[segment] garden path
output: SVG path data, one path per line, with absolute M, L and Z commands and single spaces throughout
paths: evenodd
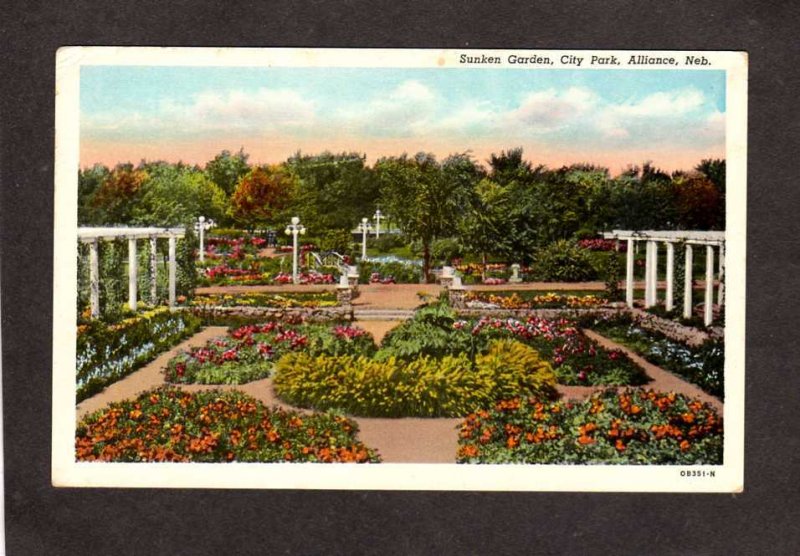
M 179 344 L 136 371 L 107 387 L 99 393 L 79 403 L 76 408 L 76 419 L 80 421 L 85 416 L 113 402 L 136 397 L 139 393 L 164 384 L 163 370 L 171 359 L 181 351 L 195 347 L 201 347 L 211 338 L 225 335 L 228 327 L 207 327 Z
M 657 391 L 681 393 L 691 398 L 696 398 L 716 409 L 721 414 L 724 406 L 722 401 L 707 393 L 697 386 L 649 362 L 628 348 L 609 339 L 591 330 L 584 330 L 587 336 L 608 349 L 621 349 L 635 363 L 641 367 L 652 380 L 644 388 L 651 388 Z
M 378 346 L 388 332 L 403 322 L 402 320 L 358 320 L 353 323 L 369 332 L 372 336 Z

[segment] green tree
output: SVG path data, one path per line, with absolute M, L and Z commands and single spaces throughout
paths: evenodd
M 482 176 L 482 172 L 468 154 L 451 155 L 440 164 L 431 153 L 419 153 L 412 158 L 405 154 L 399 157 L 381 158 L 375 166 L 381 185 L 381 195 L 382 205 L 408 236 L 421 242 L 423 254 L 423 275 L 430 280 L 431 246 L 434 239 L 447 236 L 457 230 L 461 219 L 471 205 L 475 185 Z
M 379 194 L 379 185 L 372 170 L 365 163 L 365 155 L 353 152 L 349 153 L 334 154 L 327 152 L 317 155 L 304 155 L 299 152 L 287 160 L 286 165 L 298 179 L 298 186 L 292 207 L 314 236 L 323 236 L 327 231 L 342 230 L 352 230 L 363 217 L 371 217 L 374 213 Z
M 94 201 L 95 196 L 102 185 L 108 178 L 110 171 L 106 166 L 100 164 L 96 164 L 91 167 L 80 170 L 78 176 L 78 219 L 79 225 L 87 225 L 100 223 L 101 219 Z
M 512 229 L 513 223 L 509 217 L 513 203 L 509 189 L 500 185 L 489 179 L 483 179 L 477 185 L 471 206 L 465 217 L 461 222 L 460 231 L 461 240 L 470 251 L 480 254 L 484 265 L 484 279 L 485 277 L 485 266 L 490 255 L 501 256 L 509 256 L 512 251 Z
M 223 190 L 227 196 L 232 195 L 239 180 L 251 170 L 248 161 L 249 155 L 244 152 L 242 147 L 238 152 L 234 154 L 227 150 L 224 150 L 218 154 L 210 161 L 206 163 L 204 171 L 208 178 Z
M 677 223 L 675 187 L 670 176 L 646 163 L 642 167 L 632 166 L 613 181 L 611 194 L 609 200 L 614 218 L 613 228 L 638 230 L 657 229 L 675 229 Z
M 131 222 L 137 225 L 148 226 L 177 226 L 195 222 L 198 216 L 203 216 L 218 221 L 226 215 L 227 199 L 225 193 L 200 170 L 194 167 L 181 164 L 171 164 L 164 162 L 153 162 L 142 165 L 148 177 L 144 182 L 137 200 L 131 209 Z

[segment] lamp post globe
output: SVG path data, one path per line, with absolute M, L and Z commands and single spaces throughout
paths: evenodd
M 198 219 L 199 245 L 199 258 L 200 262 L 204 262 L 205 258 L 204 234 L 205 228 L 205 217 L 201 215 Z
M 367 234 L 370 229 L 371 231 L 371 226 L 367 217 L 363 217 L 358 227 L 358 231 L 362 231 L 362 259 L 366 259 L 367 255 Z
M 372 217 L 375 219 L 376 223 L 375 232 L 376 238 L 379 238 L 380 234 L 380 230 L 381 220 L 385 218 L 380 209 L 377 209 L 374 216 Z
M 295 216 L 291 218 L 291 223 L 286 227 L 285 231 L 286 235 L 291 235 L 293 239 L 292 243 L 293 247 L 292 255 L 293 267 L 292 275 L 293 279 L 293 283 L 298 284 L 298 235 L 304 235 L 306 230 L 305 227 L 301 225 L 299 217 Z

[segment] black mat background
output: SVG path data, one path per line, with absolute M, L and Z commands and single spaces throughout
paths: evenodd
M 3 385 L 7 554 L 757 554 L 794 554 L 798 549 L 798 327 L 798 161 L 798 8 L 791 2 L 648 2 L 634 1 L 521 3 L 463 2 L 230 2 L 22 2 L 12 0 L 0 4 L 0 145 Z M 53 489 L 50 484 L 52 257 L 55 50 L 62 45 L 431 47 L 746 50 L 750 52 L 750 76 L 746 466 L 745 493 L 738 495 L 700 495 L 274 491 Z

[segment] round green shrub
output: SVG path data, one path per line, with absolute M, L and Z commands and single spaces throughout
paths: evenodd
M 533 269 L 536 278 L 540 280 L 549 281 L 574 282 L 593 280 L 597 275 L 588 252 L 580 247 L 576 242 L 565 240 L 559 240 L 543 248 L 536 253 Z

